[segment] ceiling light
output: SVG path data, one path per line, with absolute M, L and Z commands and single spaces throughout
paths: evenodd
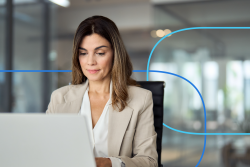
M 171 33 L 171 30 L 169 29 L 165 29 L 164 32 L 165 36 L 166 35 Z M 172 35 L 168 36 L 169 37 Z
M 156 31 L 157 30 L 152 30 L 151 33 L 150 33 L 153 38 L 157 38 Z
M 163 30 L 160 29 L 156 31 L 156 35 L 159 37 L 163 37 L 165 34 Z
M 68 7 L 70 4 L 69 0 L 49 0 L 52 2 L 63 7 Z

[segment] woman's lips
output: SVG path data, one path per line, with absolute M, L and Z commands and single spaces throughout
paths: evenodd
M 93 74 L 98 72 L 100 70 L 88 70 L 89 73 Z

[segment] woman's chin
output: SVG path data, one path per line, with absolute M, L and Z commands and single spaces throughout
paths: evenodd
M 96 77 L 91 76 L 87 77 L 89 81 L 100 81 L 104 79 L 100 77 Z

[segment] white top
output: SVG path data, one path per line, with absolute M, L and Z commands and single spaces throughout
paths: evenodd
M 109 112 L 109 104 L 112 104 L 112 80 L 110 83 L 110 97 L 104 108 L 102 113 L 99 119 L 94 128 L 92 128 L 92 120 L 90 102 L 88 93 L 89 89 L 89 85 L 87 88 L 84 95 L 81 107 L 79 114 L 83 115 L 86 117 L 87 125 L 88 130 L 91 144 L 92 144 L 94 156 L 97 157 L 103 157 L 110 158 L 110 159 L 112 163 L 112 167 L 125 167 L 124 163 L 118 158 L 112 157 L 108 157 L 108 149 L 107 144 L 108 136 L 108 132 Z

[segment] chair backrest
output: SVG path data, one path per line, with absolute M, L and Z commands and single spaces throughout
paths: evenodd
M 153 106 L 154 118 L 154 122 L 155 130 L 157 134 L 157 145 L 158 159 L 158 163 L 159 167 L 161 167 L 161 159 L 162 141 L 163 123 L 163 106 L 164 92 L 165 82 L 163 81 L 137 81 L 138 84 L 142 86 L 141 87 L 151 91 L 153 96 L 153 101 L 154 105 Z

